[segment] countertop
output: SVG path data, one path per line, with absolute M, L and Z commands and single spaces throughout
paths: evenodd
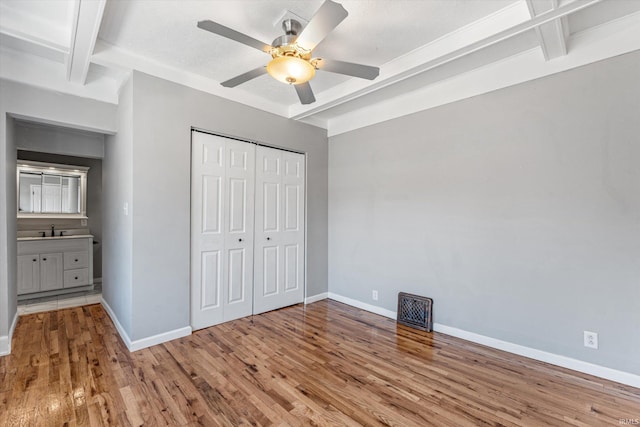
M 75 235 L 53 236 L 55 237 L 49 236 L 43 237 L 39 236 L 35 237 L 19 237 L 18 236 L 17 241 L 21 241 L 52 240 L 61 240 L 70 239 L 89 238 L 89 237 L 93 238 L 94 236 L 90 234 L 85 234 L 87 235 Z

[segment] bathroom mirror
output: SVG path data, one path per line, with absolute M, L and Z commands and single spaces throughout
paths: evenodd
M 26 161 L 18 160 L 17 172 L 18 218 L 38 217 L 55 218 L 86 218 L 86 180 L 88 168 L 79 166 L 65 165 Z

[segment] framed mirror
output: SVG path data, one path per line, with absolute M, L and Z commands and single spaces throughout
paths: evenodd
M 86 183 L 88 167 L 54 164 L 19 160 L 17 167 L 17 203 L 18 209 L 17 218 L 86 218 Z

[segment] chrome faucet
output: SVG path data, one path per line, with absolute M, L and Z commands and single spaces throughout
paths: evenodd
M 54 224 L 51 224 L 51 237 L 54 237 L 55 235 L 55 228 Z

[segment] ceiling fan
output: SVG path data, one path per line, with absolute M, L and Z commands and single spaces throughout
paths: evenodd
M 227 27 L 209 20 L 199 21 L 196 25 L 200 28 L 260 50 L 271 55 L 272 59 L 266 67 L 262 66 L 239 75 L 220 84 L 225 87 L 234 87 L 267 73 L 279 81 L 288 84 L 293 85 L 302 104 L 309 104 L 315 102 L 315 98 L 309 82 L 314 76 L 316 70 L 320 70 L 372 80 L 379 76 L 379 68 L 365 65 L 322 58 L 312 58 L 312 51 L 331 31 L 347 17 L 348 13 L 341 4 L 332 1 L 326 0 L 313 16 L 305 28 L 297 21 L 293 19 L 287 19 L 283 21 L 282 26 L 285 34 L 275 39 L 270 45 Z

